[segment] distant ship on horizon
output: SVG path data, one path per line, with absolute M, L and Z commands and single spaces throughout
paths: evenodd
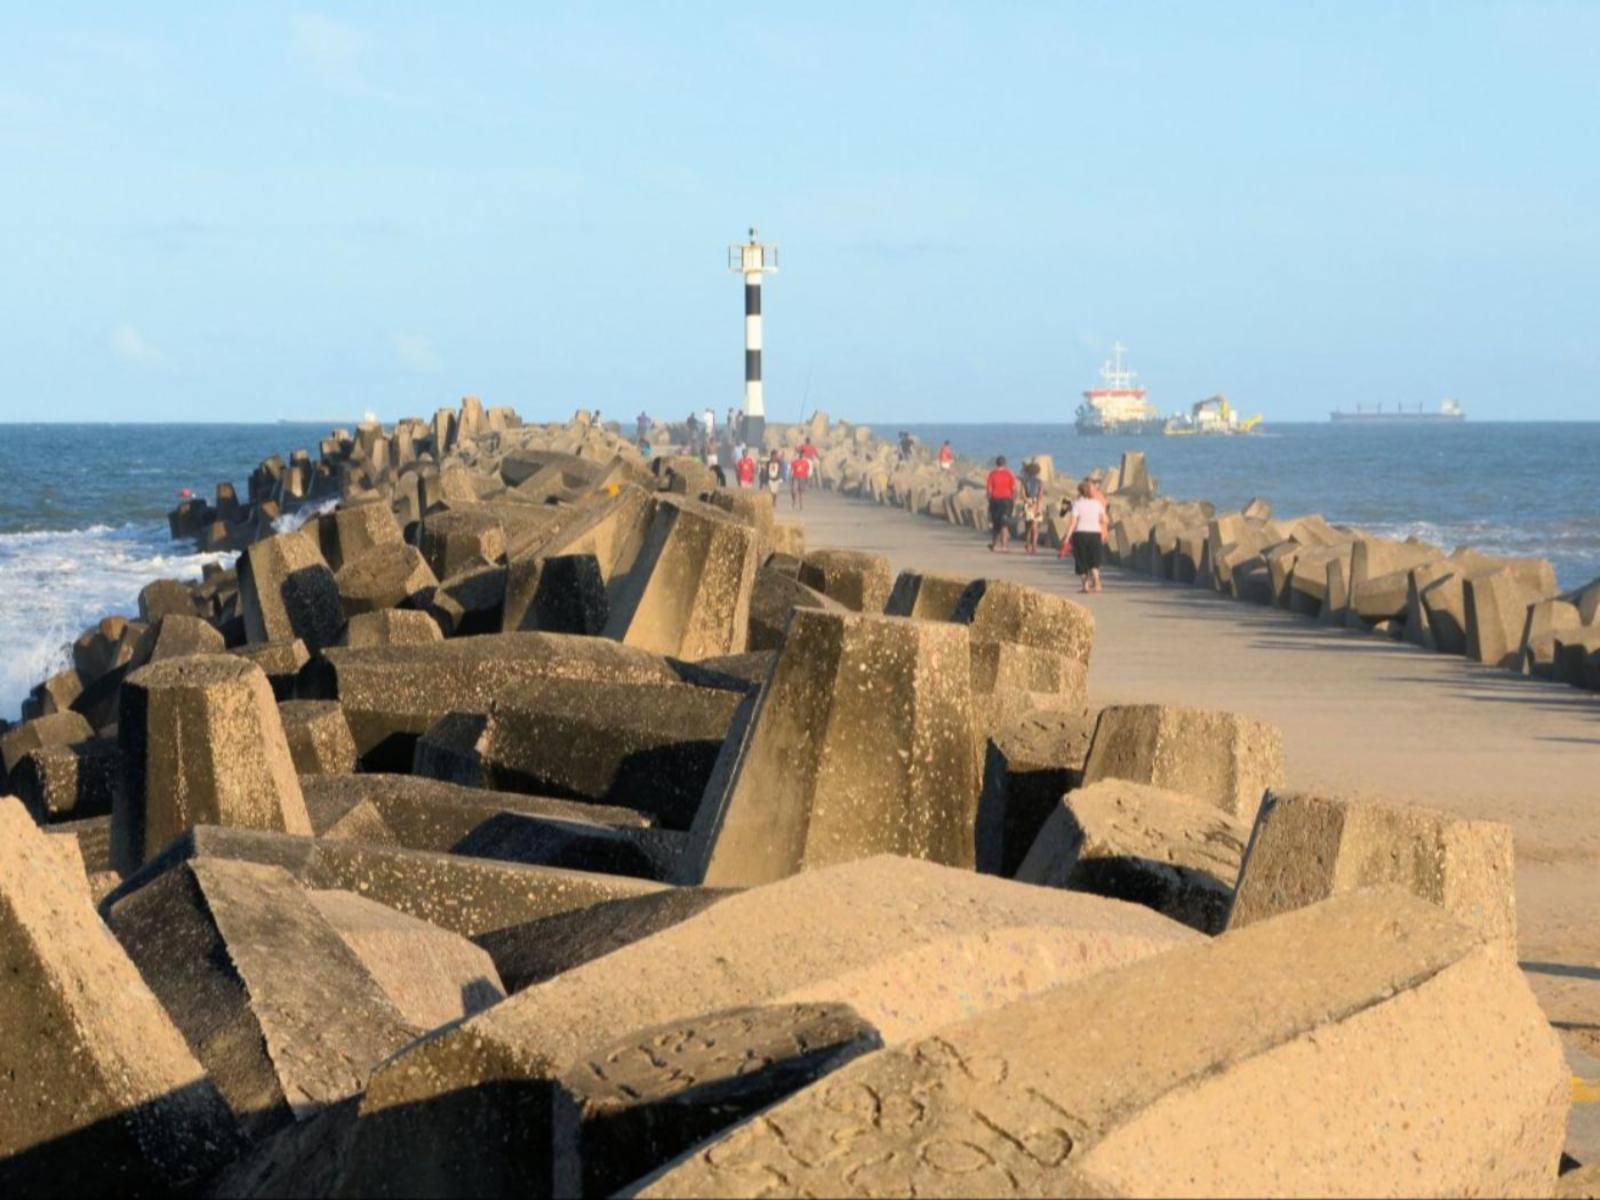
M 1334 422 L 1373 424 L 1423 424 L 1458 423 L 1465 420 L 1465 413 L 1455 400 L 1446 398 L 1437 411 L 1425 411 L 1420 402 L 1415 409 L 1407 409 L 1397 404 L 1392 411 L 1385 411 L 1381 403 L 1370 409 L 1358 404 L 1354 412 L 1336 410 L 1330 413 L 1330 420 Z

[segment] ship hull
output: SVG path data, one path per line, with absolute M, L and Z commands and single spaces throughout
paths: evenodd
M 1465 420 L 1465 413 L 1346 413 L 1337 411 L 1330 413 L 1330 421 L 1346 424 L 1383 425 L 1446 425 L 1459 424 Z
M 1085 421 L 1081 419 L 1076 422 L 1077 436 L 1157 436 L 1163 434 L 1165 427 L 1165 420 L 1161 419 L 1115 422 Z

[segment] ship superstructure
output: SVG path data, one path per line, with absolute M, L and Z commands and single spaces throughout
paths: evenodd
M 1100 368 L 1101 387 L 1087 390 L 1083 393 L 1084 401 L 1076 411 L 1076 426 L 1079 435 L 1144 435 L 1161 433 L 1165 423 L 1156 409 L 1148 400 L 1146 390 L 1133 384 L 1136 373 L 1124 367 L 1122 355 L 1127 348 L 1117 342 L 1113 347 L 1113 358 Z
M 1260 416 L 1242 417 L 1225 395 L 1219 394 L 1195 403 L 1188 414 L 1179 414 L 1167 421 L 1163 431 L 1169 436 L 1224 435 L 1248 434 L 1257 432 L 1264 419 Z

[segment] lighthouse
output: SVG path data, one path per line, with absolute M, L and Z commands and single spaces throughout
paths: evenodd
M 778 247 L 759 242 L 757 228 L 750 227 L 748 243 L 730 245 L 729 251 L 729 269 L 743 275 L 745 312 L 744 441 L 759 448 L 763 440 L 765 415 L 762 378 L 762 276 L 778 271 Z

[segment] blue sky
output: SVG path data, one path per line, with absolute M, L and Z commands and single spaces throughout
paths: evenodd
M 1221 390 L 1272 419 L 1318 419 L 1339 402 L 1459 399 L 1474 418 L 1600 418 L 1600 3 L 1023 3 L 851 4 L 412 5 L 7 5 L 0 32 L 0 420 L 336 418 L 429 412 L 469 391 L 541 418 L 596 404 L 615 415 L 737 404 L 742 380 L 742 295 L 724 255 L 752 221 L 782 247 L 783 269 L 766 290 L 768 412 L 790 420 L 804 403 L 864 420 L 1065 420 L 1116 338 L 1164 410 Z

